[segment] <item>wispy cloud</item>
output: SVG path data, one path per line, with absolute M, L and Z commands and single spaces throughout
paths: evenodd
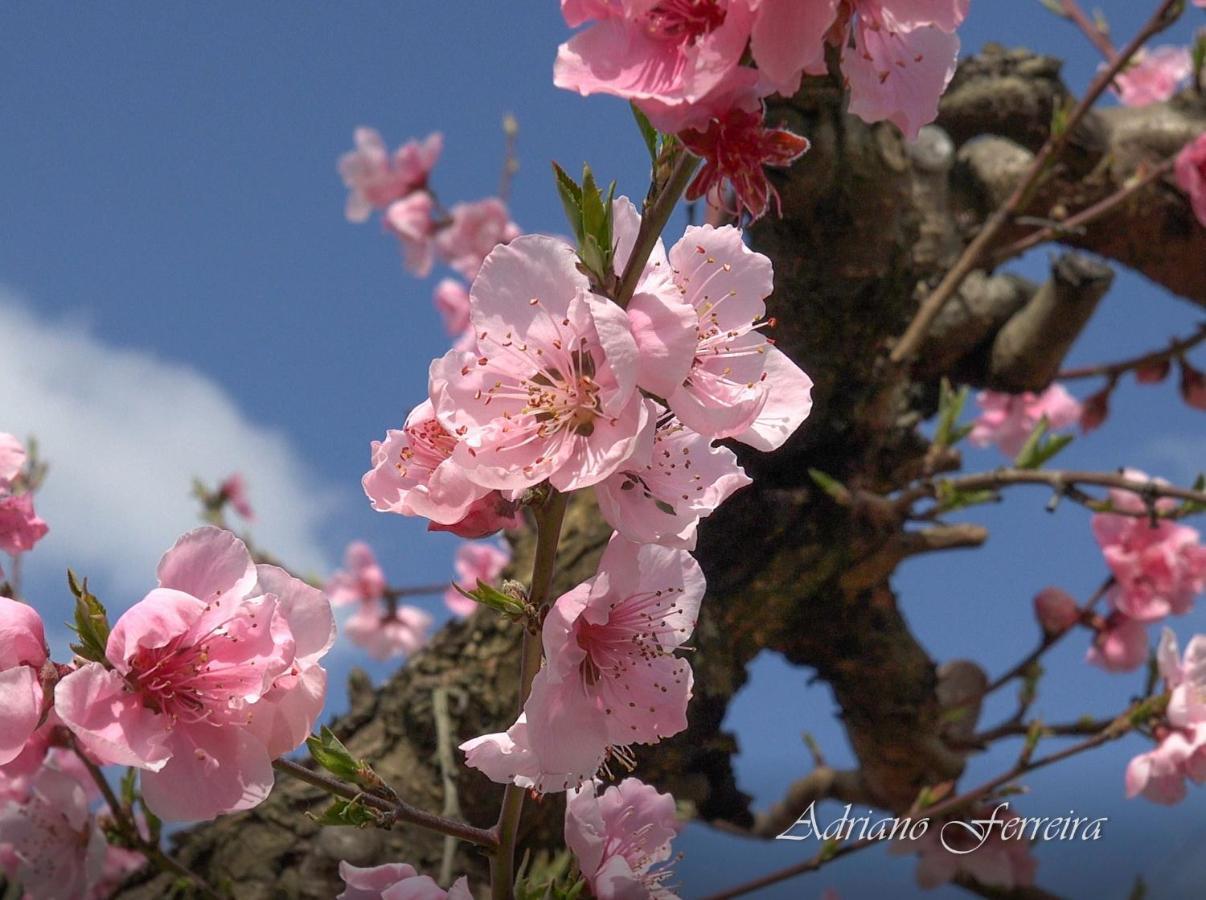
M 197 505 L 188 494 L 193 476 L 214 482 L 234 470 L 245 473 L 258 518 L 253 530 L 258 541 L 300 570 L 325 571 L 328 560 L 318 540 L 319 523 L 333 510 L 335 494 L 298 455 L 284 434 L 251 421 L 229 394 L 202 373 L 148 352 L 118 347 L 99 339 L 80 318 L 48 319 L 35 314 L 13 292 L 0 289 L 0 430 L 37 438 L 52 472 L 37 502 L 52 531 L 27 562 L 31 569 L 74 567 L 121 591 L 146 590 L 160 554 L 182 533 L 197 524 Z

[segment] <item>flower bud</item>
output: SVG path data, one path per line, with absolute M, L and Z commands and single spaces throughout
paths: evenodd
M 1044 632 L 1049 635 L 1059 634 L 1076 624 L 1080 615 L 1078 604 L 1068 593 L 1057 587 L 1047 587 L 1034 597 L 1035 616 Z
M 1182 358 L 1179 362 L 1181 371 L 1180 392 L 1185 402 L 1190 406 L 1196 409 L 1206 411 L 1206 374 L 1190 365 L 1186 359 Z

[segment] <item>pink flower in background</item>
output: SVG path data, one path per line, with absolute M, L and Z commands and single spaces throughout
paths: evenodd
M 20 473 L 26 463 L 27 455 L 23 445 L 16 437 L 10 434 L 0 432 L 0 489 L 7 488 Z
M 671 843 L 679 831 L 674 798 L 634 778 L 627 778 L 599 793 L 599 783 L 592 780 L 568 793 L 564 830 L 565 843 L 574 854 L 592 895 L 599 900 L 677 900 L 677 896 L 662 883 L 674 874 L 667 864 L 672 855 Z
M 1166 713 L 1170 724 L 1180 727 L 1206 723 L 1206 635 L 1196 635 L 1189 641 L 1182 659 L 1175 634 L 1170 629 L 1164 628 L 1157 650 L 1157 662 L 1159 671 L 1171 693 Z
M 669 252 L 669 262 L 680 303 L 693 308 L 696 314 L 696 340 L 688 373 L 666 400 L 681 423 L 708 438 L 731 437 L 765 452 L 779 448 L 810 413 L 812 380 L 760 332 L 766 324 L 764 299 L 774 288 L 770 259 L 745 247 L 740 230 L 732 227 L 691 226 Z
M 420 608 L 399 604 L 391 610 L 377 604 L 362 606 L 344 624 L 343 631 L 345 636 L 377 659 L 384 660 L 414 654 L 426 644 L 432 617 Z
M 515 506 L 490 489 L 474 484 L 451 458 L 459 440 L 436 420 L 432 402 L 424 401 L 410 413 L 402 430 L 389 430 L 384 441 L 372 443 L 372 469 L 361 479 L 364 489 L 375 510 L 428 518 L 437 525 L 466 537 L 480 537 L 512 524 L 515 517 Z
M 510 549 L 491 543 L 463 543 L 457 549 L 454 561 L 455 583 L 465 590 L 470 591 L 476 589 L 479 580 L 489 584 L 495 582 L 511 559 Z M 444 595 L 446 605 L 457 616 L 469 616 L 476 608 L 477 604 L 451 587 Z
M 322 706 L 325 674 L 317 663 L 334 638 L 334 620 L 324 595 L 274 566 L 256 566 L 243 543 L 228 532 L 208 526 L 185 534 L 164 556 L 158 568 L 159 586 L 119 617 L 109 636 L 105 653 L 110 667 L 89 662 L 57 682 L 54 708 L 83 747 L 103 762 L 142 768 L 141 786 L 148 807 L 164 820 L 201 819 L 255 806 L 266 797 L 273 783 L 271 759 L 294 748 L 309 731 Z
M 490 491 L 486 496 L 472 506 L 466 516 L 452 524 L 442 524 L 431 520 L 427 526 L 429 531 L 446 531 L 465 539 L 476 539 L 489 536 L 501 530 L 523 528 L 524 521 L 518 501 L 509 499 L 498 491 Z
M 1187 791 L 1185 781 L 1187 777 L 1199 784 L 1206 780 L 1206 728 L 1195 726 L 1172 730 L 1165 734 L 1154 749 L 1133 758 L 1127 766 L 1125 777 L 1126 796 L 1130 799 L 1141 795 L 1150 801 L 1165 805 L 1176 804 L 1185 798 Z
M 345 890 L 337 896 L 336 900 L 474 900 L 465 876 L 458 878 L 446 892 L 429 876 L 421 875 L 411 866 L 406 864 L 388 864 L 365 868 L 354 866 L 342 860 L 339 865 L 340 878 L 345 882 Z
M 1132 671 L 1144 663 L 1148 656 L 1148 643 L 1146 626 L 1119 613 L 1115 613 L 1107 619 L 1105 628 L 1098 633 L 1086 656 L 1086 661 L 1112 672 Z
M 434 303 L 443 320 L 448 335 L 460 336 L 470 328 L 469 307 L 469 293 L 463 283 L 453 278 L 445 278 L 438 283 L 434 291 Z
M 610 749 L 659 741 L 686 728 L 686 707 L 692 691 L 691 665 L 673 654 L 692 634 L 705 587 L 702 571 L 687 552 L 653 545 L 637 545 L 614 535 L 600 561 L 598 574 L 559 598 L 546 616 L 542 633 L 547 665 L 536 675 L 523 718 L 505 734 L 487 735 L 462 744 L 469 765 L 481 769 L 491 780 L 514 783 L 543 792 L 564 790 L 593 777 Z
M 398 149 L 391 158 L 379 133 L 375 129 L 362 127 L 354 132 L 356 149 L 342 156 L 337 167 L 349 192 L 346 210 L 347 220 L 354 222 L 364 222 L 374 209 L 381 209 L 412 192 L 426 187 L 428 178 L 442 150 L 443 140 L 441 133 L 433 133 L 421 142 L 411 140 Z
M 396 235 L 401 243 L 405 268 L 418 277 L 424 277 L 430 272 L 434 257 L 434 246 L 435 225 L 432 218 L 434 199 L 425 191 L 414 191 L 405 197 L 390 204 L 385 213 L 385 222 L 390 231 Z
M 499 199 L 493 197 L 470 203 L 455 204 L 450 211 L 451 223 L 441 228 L 436 238 L 436 243 L 441 255 L 455 271 L 471 281 L 476 277 L 483 262 L 497 245 L 508 243 L 520 235 L 520 229 L 510 218 L 506 205 Z
M 1064 429 L 1074 425 L 1081 416 L 1081 405 L 1060 384 L 1054 383 L 1039 395 L 1029 391 L 1017 395 L 985 390 L 976 396 L 981 411 L 969 436 L 970 441 L 981 448 L 995 443 L 1006 456 L 1016 457 L 1042 418 L 1046 417 L 1049 431 Z
M 371 547 L 362 541 L 354 541 L 346 547 L 344 557 L 344 568 L 333 573 L 324 588 L 326 594 L 332 606 L 342 606 L 357 603 L 373 603 L 383 598 L 386 587 L 386 579 Z
M 652 427 L 651 406 L 636 390 L 637 348 L 623 309 L 590 291 L 588 279 L 578 271 L 574 248 L 554 238 L 528 235 L 493 250 L 471 288 L 471 318 L 478 342 L 478 356 L 453 350 L 431 365 L 430 391 L 441 425 L 459 438 L 450 457 L 458 472 L 483 488 L 518 491 L 547 479 L 559 490 L 576 490 L 601 481 L 632 457 L 642 430 Z
M 0 765 L 11 763 L 20 755 L 36 729 L 42 712 L 43 696 L 40 672 L 48 657 L 42 620 L 31 606 L 0 596 Z
M 1193 528 L 1168 519 L 1159 519 L 1154 525 L 1147 515 L 1123 515 L 1112 513 L 1096 513 L 1092 519 L 1092 530 L 1116 582 L 1109 595 L 1114 607 L 1130 618 L 1145 622 L 1188 612 L 1195 596 L 1206 588 L 1206 549 L 1201 545 L 1199 533 Z M 1117 490 L 1109 494 L 1115 509 L 1141 514 L 1144 509 L 1142 500 L 1132 492 Z M 1147 480 L 1147 475 L 1128 469 L 1125 474 L 1134 480 Z M 1157 503 L 1157 509 L 1168 505 L 1166 500 Z
M 1206 226 L 1206 131 L 1184 147 L 1177 155 L 1174 166 L 1175 177 L 1178 185 L 1189 197 L 1194 214 L 1201 225 Z
M 697 104 L 738 66 L 750 35 L 755 4 L 749 0 L 668 0 L 612 0 L 587 4 L 570 1 L 562 4 L 563 13 L 570 27 L 592 23 L 559 47 L 553 75 L 556 86 L 586 95 L 604 93 L 634 101 L 641 105 L 650 100 L 668 108 Z
M 1080 617 L 1080 610 L 1076 600 L 1060 588 L 1048 587 L 1039 592 L 1034 598 L 1035 615 L 1045 633 L 1054 635 L 1061 633 L 1076 624 Z
M 797 91 L 803 74 L 825 74 L 824 56 L 827 34 L 838 18 L 838 0 L 762 0 L 757 6 L 750 48 L 760 74 L 777 92 L 789 97 Z
M 1123 105 L 1137 107 L 1165 101 L 1172 97 L 1188 79 L 1192 73 L 1192 63 L 1189 50 L 1184 47 L 1166 45 L 1149 50 L 1141 49 L 1132 60 L 1115 78 L 1112 86 Z
M 13 555 L 30 551 L 49 531 L 47 524 L 35 513 L 32 494 L 26 493 L 14 495 L 0 493 L 0 551 Z
M 24 888 L 26 897 L 38 900 L 87 900 L 98 896 L 93 892 L 104 876 L 106 841 L 89 808 L 89 794 L 75 777 L 46 765 L 34 776 L 22 801 L 11 800 L 0 809 L 0 847 L 9 847 L 10 853 L 0 852 L 0 871 Z
M 253 509 L 249 503 L 245 481 L 241 473 L 234 473 L 226 478 L 219 487 L 219 493 L 222 498 L 231 505 L 240 516 L 246 520 L 253 521 L 255 517 Z
M 653 438 L 652 461 L 641 469 L 621 470 L 596 486 L 596 495 L 603 518 L 626 539 L 637 543 L 653 543 L 694 550 L 698 525 L 735 491 L 751 483 L 731 450 L 718 446 L 670 417 L 663 417 Z
M 916 875 L 918 885 L 926 889 L 933 889 L 951 881 L 960 874 L 964 874 L 987 886 L 1007 890 L 1032 885 L 1037 863 L 1024 836 L 1012 830 L 1009 838 L 1004 837 L 1001 827 L 993 827 L 986 836 L 979 830 L 981 826 L 935 822 L 922 838 L 899 841 L 893 847 L 893 853 L 917 853 L 919 858 Z M 1018 818 L 1009 813 L 1008 804 L 1002 804 L 1005 808 L 977 810 L 969 819 L 996 819 L 1010 823 Z

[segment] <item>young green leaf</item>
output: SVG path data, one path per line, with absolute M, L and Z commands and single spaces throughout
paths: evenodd
M 634 104 L 630 104 L 631 109 L 644 143 L 650 155 L 651 163 L 656 164 L 658 156 L 658 133 L 644 113 Z
M 576 240 L 581 243 L 583 236 L 582 192 L 580 186 L 554 161 L 552 165 L 554 171 L 556 186 L 569 223 Z
M 105 608 L 98 598 L 88 590 L 87 579 L 80 581 L 72 571 L 68 569 L 68 579 L 69 587 L 76 599 L 74 615 L 74 624 L 70 626 L 79 638 L 79 642 L 71 645 L 72 651 L 78 656 L 86 660 L 101 663 L 107 667 L 111 666 L 106 655 L 106 649 L 110 628 Z
M 379 822 L 378 816 L 357 799 L 347 800 L 335 799 L 328 808 L 319 815 L 315 815 L 307 812 L 306 815 L 317 824 L 324 826 L 348 826 L 360 828 L 366 828 Z

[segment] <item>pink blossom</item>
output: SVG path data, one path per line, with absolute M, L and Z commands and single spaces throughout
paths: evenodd
M 271 759 L 296 747 L 308 734 L 322 706 L 326 674 L 318 663 L 334 638 L 334 621 L 324 595 L 275 566 L 256 566 L 243 543 L 227 531 L 205 526 L 186 534 L 163 556 L 158 569 L 159 586 L 119 617 L 108 638 L 105 664 L 87 663 L 57 682 L 55 709 L 86 749 L 103 762 L 142 768 L 142 791 L 149 809 L 167 820 L 212 818 L 218 814 L 253 807 L 266 797 L 273 783 Z
M 453 269 L 469 280 L 474 279 L 486 258 L 497 245 L 508 243 L 520 235 L 520 229 L 510 218 L 507 208 L 501 199 L 492 197 L 471 203 L 455 204 L 450 211 L 451 222 L 441 229 L 435 240 L 441 255 Z
M 1174 168 L 1177 184 L 1189 197 L 1193 211 L 1199 223 L 1206 227 L 1206 131 L 1181 149 L 1176 158 Z
M 452 454 L 460 441 L 436 419 L 432 402 L 425 401 L 411 411 L 402 430 L 389 430 L 384 441 L 372 443 L 372 469 L 361 479 L 364 489 L 375 510 L 411 516 L 421 516 L 431 520 L 433 530 L 449 530 L 466 537 L 480 537 L 516 523 L 516 507 L 496 492 L 471 482 L 462 468 L 452 461 Z
M 1081 413 L 1081 405 L 1060 384 L 1054 383 L 1039 395 L 1029 391 L 1017 395 L 986 390 L 978 394 L 977 401 L 981 411 L 969 436 L 972 443 L 982 447 L 994 444 L 1007 456 L 1016 458 L 1042 418 L 1046 417 L 1048 430 L 1053 431 L 1070 427 L 1078 421 Z
M 414 654 L 426 644 L 432 619 L 430 615 L 418 607 L 398 604 L 391 610 L 377 604 L 361 606 L 345 623 L 343 629 L 345 636 L 379 661 Z
M 1206 723 L 1206 635 L 1196 635 L 1189 641 L 1182 659 L 1175 635 L 1170 629 L 1164 628 L 1158 645 L 1156 658 L 1159 671 L 1171 693 L 1166 713 L 1170 724 L 1179 727 Z
M 1132 798 L 1141 795 L 1155 803 L 1170 805 L 1180 802 L 1187 794 L 1185 781 L 1187 777 L 1199 784 L 1206 780 L 1206 728 L 1198 725 L 1186 728 L 1170 730 L 1160 740 L 1156 748 L 1132 758 L 1127 767 L 1125 777 L 1126 796 Z
M 765 452 L 779 448 L 800 425 L 810 412 L 812 380 L 760 332 L 766 326 L 764 298 L 772 293 L 773 277 L 770 259 L 745 247 L 739 230 L 733 227 L 691 226 L 669 252 L 669 262 L 680 303 L 693 308 L 696 315 L 696 338 L 687 375 L 665 399 L 681 423 L 702 435 L 713 438 L 731 437 Z
M 1191 527 L 1169 519 L 1160 519 L 1153 523 L 1147 515 L 1122 515 L 1114 513 L 1096 513 L 1092 519 L 1092 530 L 1115 580 L 1109 596 L 1115 608 L 1130 618 L 1145 622 L 1188 612 L 1195 596 L 1206 588 L 1206 549 L 1201 545 L 1199 533 Z M 1115 509 L 1137 513 L 1144 512 L 1143 501 L 1131 491 L 1111 491 L 1111 499 Z M 1127 471 L 1128 478 L 1146 480 L 1142 472 Z
M 488 584 L 492 583 L 499 577 L 511 558 L 510 549 L 491 543 L 462 543 L 457 549 L 454 561 L 455 583 L 465 590 L 470 591 L 476 589 L 479 580 Z M 444 595 L 446 605 L 457 616 L 469 616 L 478 605 L 451 587 Z
M 28 897 L 40 900 L 79 900 L 92 897 L 94 889 L 103 877 L 106 851 L 105 838 L 90 811 L 88 793 L 76 778 L 51 766 L 44 766 L 31 781 L 26 799 L 21 802 L 11 800 L 0 811 L 0 845 L 11 847 L 11 854 L 0 854 L 0 866 L 8 877 L 22 885 Z
M 1036 617 L 1045 633 L 1054 635 L 1061 633 L 1076 624 L 1080 617 L 1080 610 L 1076 600 L 1066 592 L 1056 587 L 1047 587 L 1038 593 L 1033 600 Z
M 386 579 L 371 547 L 362 541 L 354 541 L 347 546 L 344 556 L 344 568 L 336 571 L 329 579 L 324 589 L 332 606 L 343 606 L 358 603 L 373 603 L 383 598 L 386 587 Z
M 992 810 L 979 810 L 970 819 L 997 819 L 1001 826 L 989 826 L 986 836 L 982 831 L 986 826 L 963 824 L 957 821 L 934 823 L 921 839 L 898 842 L 894 852 L 916 852 L 919 856 L 916 879 L 921 888 L 932 889 L 951 881 L 962 873 L 987 886 L 1008 890 L 1032 885 L 1037 865 L 1027 841 L 1016 822 L 1018 818 L 1010 813 L 1007 802 Z
M 43 703 L 41 670 L 48 658 L 42 619 L 31 606 L 0 596 L 0 765 L 11 763 L 19 756 L 39 724 Z
M 594 776 L 609 751 L 639 743 L 655 743 L 684 729 L 692 684 L 691 665 L 673 654 L 692 634 L 705 586 L 701 569 L 687 552 L 653 545 L 637 545 L 613 535 L 594 577 L 559 598 L 544 619 L 543 636 L 546 664 L 534 680 L 524 715 L 506 734 L 487 735 L 462 744 L 467 763 L 499 782 L 509 781 L 544 792 L 565 790 Z
M 340 876 L 346 885 L 344 890 L 335 900 L 473 900 L 473 896 L 468 887 L 467 878 L 463 876 L 455 881 L 449 890 L 444 892 L 430 876 L 420 875 L 412 866 L 405 864 L 388 864 L 365 868 L 354 866 L 342 860 L 339 865 Z
M 398 237 L 402 247 L 405 267 L 416 276 L 425 277 L 430 271 L 433 263 L 435 226 L 433 219 L 434 199 L 425 191 L 414 191 L 405 197 L 390 204 L 385 213 L 386 226 Z
M 433 299 L 436 307 L 442 317 L 448 335 L 460 336 L 470 328 L 469 309 L 469 293 L 463 283 L 453 278 L 444 278 L 436 286 Z
M 758 5 L 751 37 L 751 51 L 760 73 L 781 95 L 790 96 L 797 92 L 803 73 L 823 74 L 825 70 L 824 54 L 826 35 L 837 19 L 839 0 L 762 0 Z
M 1193 367 L 1186 359 L 1182 358 L 1179 362 L 1181 376 L 1179 386 L 1179 391 L 1186 404 L 1197 410 L 1206 411 L 1206 373 Z
M 593 780 L 568 793 L 564 831 L 565 842 L 574 854 L 592 895 L 599 900 L 677 900 L 677 896 L 662 884 L 673 872 L 665 864 L 672 857 L 671 842 L 679 831 L 674 798 L 634 778 L 627 778 L 599 793 L 599 784 Z
M 360 127 L 354 133 L 356 149 L 341 157 L 338 168 L 346 187 L 350 190 L 346 211 L 347 220 L 354 222 L 364 222 L 374 208 L 383 209 L 412 192 L 426 187 L 429 175 L 442 150 L 443 140 L 441 133 L 433 133 L 421 142 L 411 140 L 398 149 L 391 159 L 379 133 L 371 128 Z
M 1119 613 L 1115 613 L 1108 618 L 1105 626 L 1095 637 L 1086 657 L 1087 662 L 1112 672 L 1133 671 L 1146 661 L 1148 653 L 1147 631 L 1144 625 Z
M 231 505 L 240 516 L 246 520 L 251 521 L 255 518 L 254 511 L 249 502 L 244 477 L 239 473 L 234 473 L 224 480 L 219 487 L 219 493 L 222 498 Z
M 23 445 L 16 437 L 10 434 L 0 432 L 0 489 L 7 488 L 18 476 L 26 463 L 27 455 Z
M 653 543 L 694 550 L 698 525 L 735 491 L 751 483 L 731 450 L 720 447 L 668 416 L 662 418 L 654 435 L 651 462 L 642 468 L 620 470 L 596 487 L 596 495 L 603 518 L 626 539 L 639 543 Z
M 635 101 L 640 105 L 649 100 L 668 107 L 690 106 L 700 101 L 737 68 L 751 32 L 754 3 L 749 0 L 613 0 L 588 3 L 570 1 L 562 3 L 563 14 L 571 28 L 588 22 L 593 23 L 559 48 L 554 69 L 554 84 L 584 95 L 604 93 Z
M 518 491 L 548 479 L 558 490 L 576 490 L 603 480 L 633 456 L 641 431 L 652 426 L 652 401 L 645 401 L 636 390 L 637 347 L 623 309 L 590 291 L 589 281 L 578 270 L 574 248 L 551 237 L 528 235 L 493 250 L 471 288 L 471 319 L 477 338 L 479 356 L 453 350 L 431 365 L 430 390 L 439 420 L 448 433 L 459 436 L 450 458 L 460 474 L 483 488 Z
M 33 504 L 33 497 L 31 493 L 13 494 L 5 494 L 0 490 L 0 551 L 14 555 L 32 550 L 36 543 L 48 533 L 49 529 L 45 521 L 36 514 Z
M 1188 48 L 1169 45 L 1164 45 L 1151 50 L 1141 49 L 1115 78 L 1112 86 L 1123 105 L 1135 107 L 1145 106 L 1167 100 L 1174 95 L 1192 74 L 1192 63 Z

